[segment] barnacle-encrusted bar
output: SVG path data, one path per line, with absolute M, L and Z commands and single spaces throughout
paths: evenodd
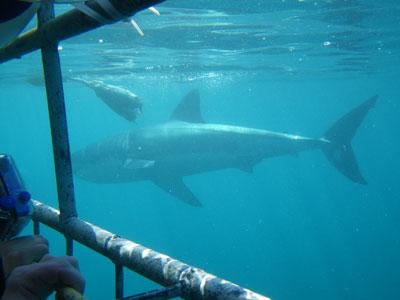
M 230 300 L 268 300 L 269 298 L 253 292 L 230 282 L 219 278 L 200 269 L 191 266 L 158 252 L 118 236 L 101 228 L 79 219 L 75 217 L 69 218 L 67 222 L 60 223 L 59 218 L 59 211 L 40 202 L 34 200 L 33 203 L 34 208 L 33 219 L 50 227 L 60 232 L 99 253 L 111 259 L 114 263 L 122 265 L 147 278 L 163 286 L 171 286 L 181 282 L 181 287 L 180 296 L 185 299 Z

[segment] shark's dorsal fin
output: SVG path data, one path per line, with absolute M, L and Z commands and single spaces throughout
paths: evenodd
M 200 110 L 200 99 L 198 90 L 192 90 L 184 97 L 178 105 L 170 116 L 170 120 L 175 120 L 188 122 L 193 123 L 204 123 Z

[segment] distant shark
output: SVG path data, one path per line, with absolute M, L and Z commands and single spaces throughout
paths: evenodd
M 312 138 L 278 132 L 220 124 L 206 124 L 201 116 L 199 92 L 195 90 L 189 93 L 174 110 L 168 122 L 157 126 L 135 129 L 91 145 L 73 154 L 72 158 L 74 173 L 79 177 L 85 180 L 100 183 L 113 183 L 149 180 L 162 189 L 176 198 L 193 206 L 201 206 L 200 202 L 181 179 L 186 176 L 216 170 L 230 168 L 238 169 L 247 172 L 252 172 L 254 166 L 264 159 L 288 154 L 293 155 L 305 150 L 320 149 L 337 170 L 349 179 L 364 186 L 366 182 L 361 173 L 351 146 L 351 141 L 356 131 L 368 112 L 375 104 L 378 97 L 374 96 L 361 104 L 342 117 L 327 130 L 322 138 Z

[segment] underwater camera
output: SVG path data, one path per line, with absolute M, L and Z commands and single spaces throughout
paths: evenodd
M 26 191 L 22 180 L 14 161 L 10 155 L 0 154 L 0 241 L 8 240 L 20 233 L 30 220 L 32 211 L 31 195 Z

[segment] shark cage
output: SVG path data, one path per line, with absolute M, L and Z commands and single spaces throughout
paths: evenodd
M 11 43 L 0 49 L 0 63 L 17 58 L 34 51 L 41 50 L 51 130 L 57 188 L 59 210 L 33 199 L 33 212 L 32 216 L 35 234 L 39 234 L 39 224 L 44 224 L 64 235 L 66 242 L 66 255 L 73 255 L 73 245 L 75 241 L 110 259 L 115 266 L 115 298 L 128 300 L 139 299 L 169 299 L 179 297 L 186 299 L 195 299 L 268 300 L 268 298 L 206 272 L 119 236 L 80 219 L 76 211 L 73 180 L 62 78 L 58 48 L 58 42 L 107 24 L 114 23 L 127 18 L 140 11 L 166 0 L 93 0 L 83 3 L 75 4 L 76 7 L 56 17 L 54 13 L 54 0 L 36 0 L 41 4 L 38 13 L 38 27 L 20 36 Z M 160 289 L 126 297 L 124 291 L 123 272 L 125 268 L 129 269 L 161 285 Z

